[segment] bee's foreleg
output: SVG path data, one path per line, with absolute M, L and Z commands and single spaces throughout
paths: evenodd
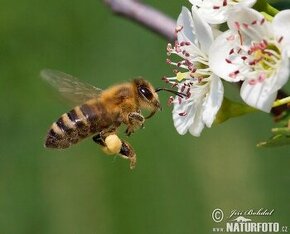
M 134 150 L 130 144 L 129 143 L 122 140 L 122 145 L 119 153 L 121 157 L 126 159 L 130 160 L 130 169 L 134 169 L 136 164 L 136 154 Z
M 130 112 L 128 115 L 128 122 L 127 126 L 128 126 L 125 133 L 129 136 L 137 129 L 143 127 L 145 119 L 143 115 L 137 112 Z

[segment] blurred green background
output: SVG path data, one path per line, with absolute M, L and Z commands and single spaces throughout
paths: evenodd
M 101 1 L 91 0 L 83 1 L 45 0 L 2 0 L 0 11 L 0 102 L 1 109 L 0 122 L 0 234 L 51 234 L 80 233 L 84 234 L 139 233 L 212 233 L 212 228 L 220 226 L 212 222 L 211 213 L 216 208 L 221 208 L 226 213 L 234 209 L 240 210 L 265 208 L 276 210 L 269 221 L 277 221 L 281 224 L 289 225 L 290 160 L 289 147 L 266 149 L 256 149 L 256 143 L 268 137 L 273 124 L 270 115 L 258 113 L 229 121 L 204 132 L 200 138 L 194 138 L 190 135 L 179 136 L 173 126 L 171 116 L 171 109 L 165 106 L 169 94 L 160 94 L 165 109 L 148 121 L 145 129 L 139 131 L 128 139 L 137 152 L 138 162 L 135 171 L 130 171 L 128 162 L 119 158 L 105 156 L 94 142 L 89 139 L 69 149 L 61 151 L 48 150 L 43 147 L 44 138 L 50 125 L 64 112 L 68 111 L 71 107 L 61 102 L 46 84 L 39 77 L 40 70 L 44 68 L 53 68 L 72 74 L 97 86 L 104 88 L 114 83 L 127 80 L 140 75 L 151 81 L 156 86 L 162 86 L 161 76 L 171 75 L 172 69 L 165 63 L 166 55 L 166 41 L 133 23 L 112 15 Z M 149 0 L 147 2 L 176 18 L 185 1 Z M 279 2 L 280 9 L 290 6 L 289 1 Z

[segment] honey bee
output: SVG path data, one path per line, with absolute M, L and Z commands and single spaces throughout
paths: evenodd
M 48 132 L 45 142 L 45 147 L 61 149 L 67 148 L 85 138 L 91 137 L 96 143 L 100 145 L 106 154 L 118 154 L 123 158 L 130 160 L 130 168 L 133 169 L 136 163 L 136 153 L 129 143 L 119 138 L 117 134 L 118 128 L 123 124 L 127 126 L 125 133 L 128 137 L 138 129 L 143 127 L 145 120 L 151 117 L 159 110 L 161 110 L 161 106 L 157 92 L 162 90 L 170 92 L 182 97 L 184 95 L 173 90 L 162 88 L 156 89 L 147 81 L 141 78 L 135 79 L 130 82 L 115 85 L 104 90 L 82 82 L 72 76 L 56 70 L 45 69 L 41 71 L 42 78 L 55 88 L 67 99 L 74 102 L 76 106 L 68 112 L 63 114 L 57 121 L 52 124 Z M 141 110 L 147 110 L 151 112 L 146 118 L 142 115 Z

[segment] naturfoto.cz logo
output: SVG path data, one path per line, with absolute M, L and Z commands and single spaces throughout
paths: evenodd
M 278 222 L 268 222 L 254 221 L 259 217 L 272 216 L 274 212 L 274 209 L 266 209 L 262 208 L 255 210 L 256 209 L 251 209 L 243 211 L 237 210 L 231 210 L 225 220 L 224 219 L 225 215 L 223 210 L 219 208 L 213 210 L 212 215 L 212 219 L 216 224 L 220 224 L 212 229 L 213 232 L 224 232 L 233 233 L 237 232 L 260 233 L 288 233 L 288 226 L 282 225 Z M 226 222 L 221 222 L 224 220 Z

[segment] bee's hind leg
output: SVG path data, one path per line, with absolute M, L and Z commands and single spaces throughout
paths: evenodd
M 105 147 L 106 145 L 104 139 L 102 138 L 100 133 L 99 133 L 92 138 L 94 142 L 100 145 Z
M 100 133 L 93 137 L 93 140 L 98 144 L 99 144 L 104 152 L 105 153 L 109 155 L 117 154 L 120 152 L 122 144 L 122 142 L 119 137 L 115 134 L 113 133 L 109 135 L 104 136 Z
M 119 153 L 121 157 L 126 159 L 130 160 L 130 169 L 134 169 L 136 164 L 136 154 L 134 150 L 130 144 L 129 143 L 122 140 L 122 145 Z
M 115 134 L 112 134 L 105 137 L 107 138 L 103 138 L 102 134 L 99 133 L 93 137 L 93 139 L 97 144 L 101 145 L 102 149 L 106 154 L 110 155 L 115 154 L 119 154 L 121 157 L 130 161 L 130 169 L 134 169 L 136 164 L 136 154 L 134 150 L 130 144 L 129 143 L 122 140 Z
M 100 145 L 106 147 L 105 139 L 110 135 L 114 135 L 116 132 L 116 130 L 119 124 L 118 125 L 109 127 L 109 128 L 103 130 L 96 135 L 92 138 L 94 142 L 95 142 Z

